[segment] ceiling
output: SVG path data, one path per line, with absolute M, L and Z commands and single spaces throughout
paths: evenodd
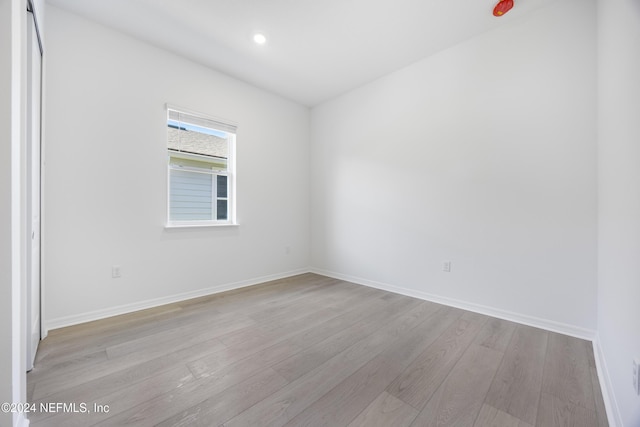
M 509 13 L 498 19 L 491 14 L 497 0 L 208 0 L 46 0 L 51 4 L 86 17 L 254 85 L 311 107 L 486 31 L 514 20 L 555 0 L 515 0 L 515 6 Z M 251 39 L 257 31 L 267 36 L 267 43 L 260 47 Z

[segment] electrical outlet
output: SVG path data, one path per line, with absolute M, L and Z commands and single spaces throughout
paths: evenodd
M 634 390 L 637 395 L 640 395 L 640 377 L 639 379 L 640 371 L 639 373 L 640 367 L 640 359 L 634 359 L 633 362 L 633 384 Z
M 284 251 L 286 255 L 290 255 L 291 251 L 291 247 L 289 246 L 285 246 Z
M 113 265 L 112 268 L 112 278 L 120 278 L 122 274 L 121 269 L 122 268 L 118 265 Z
M 445 272 L 451 272 L 451 265 L 452 265 L 451 261 L 444 261 L 442 264 L 442 271 Z

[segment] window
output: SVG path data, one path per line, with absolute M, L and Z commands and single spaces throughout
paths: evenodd
M 168 107 L 167 112 L 168 189 L 168 226 L 219 225 L 235 224 L 234 171 L 235 126 L 195 113 Z

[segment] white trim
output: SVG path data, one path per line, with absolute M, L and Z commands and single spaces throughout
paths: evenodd
M 606 361 L 600 342 L 599 334 L 598 333 L 593 341 L 596 369 L 604 402 L 608 420 L 610 427 L 622 427 L 623 425 L 620 411 L 616 400 L 612 382 L 609 373 Z
M 237 224 L 237 202 L 236 187 L 237 183 L 236 181 L 237 169 L 236 146 L 236 134 L 232 134 L 229 139 L 228 154 L 227 152 L 228 159 L 227 164 L 228 178 L 227 199 L 231 201 L 227 205 L 229 221 L 233 224 Z
M 542 329 L 592 341 L 597 373 L 610 427 L 623 427 L 620 412 L 614 397 L 613 388 L 609 375 L 605 358 L 599 343 L 599 338 L 595 331 L 550 320 L 520 314 L 509 311 L 418 291 L 348 275 L 316 268 L 303 268 L 297 270 L 254 278 L 246 280 L 193 291 L 85 313 L 53 319 L 46 322 L 46 329 L 50 330 L 87 322 L 204 296 L 241 288 L 306 273 L 313 273 L 366 286 L 462 309 Z
M 24 249 L 26 245 L 26 220 L 25 216 L 26 200 L 26 82 L 24 74 L 26 63 L 26 43 L 27 1 L 10 1 L 10 39 L 9 43 L 11 59 L 10 91 L 11 115 L 10 122 L 11 188 L 11 298 L 12 302 L 11 317 L 11 345 L 8 349 L 11 353 L 11 394 L 13 403 L 26 402 L 26 342 L 27 326 L 26 267 Z M 15 414 L 11 415 L 13 426 L 24 425 L 25 414 Z
M 87 322 L 146 309 L 199 297 L 205 296 L 250 286 L 266 282 L 285 278 L 301 274 L 308 273 L 308 269 L 305 268 L 296 270 L 275 274 L 245 280 L 192 291 L 138 302 L 80 314 L 51 319 L 46 322 L 48 331 L 55 329 Z
M 238 122 L 213 115 L 178 106 L 170 103 L 165 103 L 165 111 L 171 110 L 184 113 L 195 116 L 199 116 L 206 119 L 228 126 L 233 127 L 237 130 L 238 126 Z
M 15 423 L 16 427 L 29 427 L 30 423 L 30 421 L 25 415 L 25 413 L 20 413 Z
M 171 158 L 174 157 L 170 148 L 168 151 L 168 158 L 166 180 L 166 224 L 165 228 L 181 228 L 185 226 L 192 227 L 192 223 L 195 222 L 194 226 L 214 226 L 216 225 L 233 226 L 237 225 L 236 208 L 236 132 L 237 126 L 230 121 L 226 121 L 230 127 L 234 128 L 226 131 L 228 135 L 227 144 L 227 158 L 225 159 L 226 167 L 225 171 L 214 168 L 210 170 L 193 168 L 189 167 L 185 168 L 176 168 L 171 162 Z M 212 176 L 227 176 L 227 197 L 223 198 L 217 197 L 217 180 L 212 182 L 212 192 L 214 192 L 212 199 L 212 214 L 213 218 L 217 218 L 217 201 L 225 199 L 227 202 L 227 220 L 221 220 L 213 219 L 205 221 L 171 221 L 171 170 L 185 170 L 191 172 L 208 174 Z M 207 119 L 216 120 L 213 117 L 183 109 L 166 104 L 166 111 L 180 111 Z M 221 120 L 219 125 L 225 125 Z M 215 163 L 212 159 L 211 163 Z
M 505 310 L 450 298 L 370 280 L 334 272 L 315 268 L 311 268 L 310 272 L 375 288 L 399 294 L 446 305 L 506 320 L 563 334 L 591 341 L 595 338 L 596 331 L 572 325 L 541 318 L 520 314 Z
M 41 264 L 40 295 L 41 340 L 45 339 L 48 335 L 48 331 L 43 320 L 46 316 L 45 286 L 46 270 L 46 251 L 44 250 L 46 241 L 45 231 L 46 232 L 44 219 L 46 214 L 45 194 L 46 166 L 46 137 L 45 139 L 46 130 L 45 126 L 46 120 L 46 77 L 46 72 L 47 58 L 46 53 L 43 53 L 42 60 L 42 74 L 43 78 L 41 92 L 42 90 L 41 98 L 42 102 L 41 115 L 41 187 L 40 213 L 41 217 L 40 232 L 40 241 L 41 249 L 40 260 Z
M 173 222 L 165 225 L 165 230 L 179 229 L 190 228 L 196 228 L 219 227 L 239 227 L 239 223 L 233 223 L 211 222 L 197 222 L 194 221 L 190 222 L 183 222 L 185 223 Z

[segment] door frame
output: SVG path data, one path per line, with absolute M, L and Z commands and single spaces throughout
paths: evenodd
M 26 238 L 27 246 L 27 331 L 27 349 L 26 353 L 27 363 L 27 371 L 32 370 L 35 359 L 38 344 L 33 345 L 33 330 L 36 326 L 39 334 L 37 343 L 44 338 L 42 299 L 42 260 L 43 188 L 43 126 L 44 60 L 44 50 L 36 13 L 35 6 L 32 0 L 27 0 L 27 18 L 30 22 L 27 26 L 28 37 L 27 60 L 31 64 L 34 53 L 39 54 L 39 71 L 38 75 L 39 81 L 37 85 L 39 91 L 35 107 L 38 111 L 37 141 L 38 169 L 37 178 L 38 216 L 38 248 L 33 248 L 33 235 L 32 190 L 37 187 L 33 185 L 33 152 L 34 145 L 33 136 L 31 132 L 33 128 L 31 119 L 34 106 L 32 102 L 37 97 L 33 97 L 33 66 L 28 66 L 26 71 L 30 74 L 27 78 L 28 87 L 27 92 L 29 98 L 27 102 L 28 126 L 27 135 L 31 136 L 27 141 L 27 155 L 26 170 L 28 187 L 27 192 L 27 234 Z M 37 261 L 38 265 L 37 272 L 37 278 L 38 284 L 37 288 L 38 308 L 37 325 L 33 325 L 32 297 L 33 291 L 32 274 L 33 270 L 32 263 L 34 249 L 38 252 Z M 32 51 L 33 43 L 37 40 L 37 52 Z M 33 40 L 34 32 L 36 40 Z

